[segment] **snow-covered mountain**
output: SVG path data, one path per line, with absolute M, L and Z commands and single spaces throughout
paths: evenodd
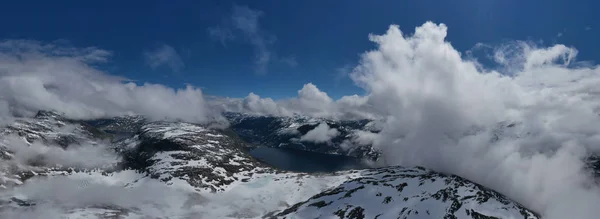
M 123 116 L 110 118 L 93 120 L 84 122 L 96 128 L 104 131 L 110 133 L 134 133 L 138 131 L 144 124 L 149 121 L 144 117 L 139 115 L 135 115 L 131 116 Z
M 4 127 L 0 133 L 0 135 L 5 136 L 15 134 L 23 138 L 29 143 L 38 140 L 46 144 L 57 144 L 63 147 L 74 144 L 80 144 L 86 142 L 92 143 L 99 139 L 111 138 L 111 136 L 90 125 L 76 121 L 67 119 L 56 113 L 45 111 L 40 111 L 32 118 L 23 118 L 17 119 L 14 123 Z
M 131 138 L 120 142 L 126 167 L 142 171 L 164 182 L 171 182 L 174 178 L 179 179 L 199 189 L 207 189 L 213 192 L 222 191 L 231 183 L 249 179 L 254 173 L 272 171 L 246 153 L 244 147 L 245 143 L 223 131 L 215 129 L 211 129 L 198 125 L 180 122 L 175 123 L 169 122 L 153 122 L 143 125 L 138 133 Z
M 413 218 L 519 218 L 531 219 L 540 218 L 535 213 L 516 203 L 496 192 L 475 183 L 454 175 L 448 175 L 421 168 L 389 167 L 362 171 L 359 177 L 347 181 L 336 187 L 315 195 L 309 199 L 299 203 L 277 214 L 278 217 L 293 218 L 400 218 L 406 219 Z
M 116 139 L 87 122 L 68 120 L 51 113 L 43 113 L 35 118 L 20 120 L 4 129 L 3 142 L 11 145 L 3 148 L 2 165 L 16 167 L 2 169 L 4 190 L 0 190 L 0 218 L 529 218 L 540 218 L 519 204 L 496 192 L 457 176 L 444 174 L 420 168 L 391 167 L 312 174 L 280 171 L 256 160 L 247 153 L 248 143 L 229 129 L 216 129 L 201 125 L 181 122 L 139 122 L 139 128 L 129 137 Z M 18 148 L 41 147 L 61 149 L 52 153 L 39 152 L 36 157 L 49 162 L 29 163 L 22 159 L 28 152 Z M 116 159 L 91 160 L 88 151 L 75 150 L 80 147 L 93 149 L 94 153 L 111 152 Z M 63 158 L 61 153 L 82 158 L 71 162 L 61 162 L 53 159 Z M 136 118 L 114 120 L 123 124 L 135 124 Z M 73 141 L 56 141 L 57 136 L 70 136 Z M 26 179 L 19 176 L 22 171 L 31 173 Z M 96 165 L 82 165 L 81 160 L 92 162 Z M 99 128 L 116 127 L 102 123 Z M 46 170 L 41 174 L 35 170 Z

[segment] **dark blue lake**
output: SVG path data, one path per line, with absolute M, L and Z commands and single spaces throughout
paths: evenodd
M 332 155 L 286 148 L 275 148 L 263 147 L 261 148 L 257 148 L 250 151 L 250 155 L 263 162 L 280 169 L 290 171 L 314 173 L 315 172 L 330 172 L 344 170 L 369 168 L 359 159 L 341 155 Z

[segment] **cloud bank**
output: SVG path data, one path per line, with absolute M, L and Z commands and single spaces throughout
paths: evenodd
M 75 119 L 86 119 L 133 114 L 142 114 L 154 119 L 179 119 L 195 122 L 208 122 L 221 117 L 218 113 L 207 107 L 201 89 L 191 86 L 181 89 L 173 89 L 163 85 L 146 83 L 142 85 L 104 73 L 97 66 L 109 60 L 110 52 L 92 47 L 84 48 L 63 47 L 53 44 L 45 44 L 35 41 L 10 40 L 0 42 L 0 118 L 16 115 L 32 115 L 39 110 L 52 110 L 64 113 L 67 117 Z
M 384 157 L 383 165 L 425 166 L 436 170 L 460 175 L 498 191 L 551 219 L 568 218 L 595 218 L 600 212 L 594 205 L 600 202 L 600 189 L 584 168 L 583 160 L 591 152 L 598 152 L 600 143 L 599 93 L 600 71 L 597 66 L 579 67 L 574 62 L 577 51 L 561 44 L 541 49 L 523 42 L 496 50 L 496 60 L 509 65 L 515 74 L 505 75 L 493 70 L 485 70 L 476 62 L 463 59 L 461 54 L 446 41 L 447 29 L 445 25 L 428 22 L 416 29 L 413 35 L 406 35 L 396 26 L 391 26 L 385 34 L 369 36 L 378 48 L 362 54 L 360 63 L 351 74 L 352 79 L 368 92 L 368 100 L 386 119 L 383 130 L 372 139 L 374 146 L 381 150 Z
M 275 101 L 270 98 L 263 98 L 256 94 L 251 93 L 246 97 L 242 99 L 238 98 L 214 98 L 206 102 L 214 108 L 222 111 L 244 113 L 262 116 L 266 115 L 286 117 L 287 116 L 305 116 L 335 119 L 379 119 L 380 115 L 374 111 L 372 106 L 368 101 L 368 97 L 355 95 L 349 96 L 345 96 L 337 100 L 334 100 L 312 83 L 307 83 L 301 89 L 297 91 L 297 97 Z

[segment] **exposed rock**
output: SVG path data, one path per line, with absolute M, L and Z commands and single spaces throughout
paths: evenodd
M 191 185 L 200 189 L 208 189 L 214 192 L 220 191 L 233 182 L 247 179 L 257 172 L 273 171 L 257 161 L 245 152 L 244 143 L 228 136 L 222 131 L 208 128 L 194 124 L 178 122 L 152 122 L 143 126 L 138 134 L 126 142 L 138 142 L 131 145 L 122 146 L 131 148 L 125 151 L 125 162 L 127 167 L 146 172 L 152 177 L 168 183 L 174 178 L 183 179 Z

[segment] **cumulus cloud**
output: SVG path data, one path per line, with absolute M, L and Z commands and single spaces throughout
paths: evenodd
M 304 141 L 317 143 L 321 143 L 330 142 L 333 138 L 337 137 L 340 133 L 337 129 L 333 128 L 330 128 L 327 123 L 322 123 L 318 125 L 318 126 L 311 130 L 306 133 L 305 135 L 301 136 L 300 141 Z
M 600 81 L 600 71 L 597 66 L 573 68 L 569 67 L 577 53 L 575 49 L 560 45 L 540 49 L 529 43 L 522 43 L 508 51 L 498 51 L 497 60 L 503 64 L 509 64 L 516 72 L 510 76 L 496 71 L 482 69 L 480 64 L 465 59 L 446 41 L 447 29 L 446 25 L 427 22 L 410 35 L 402 33 L 398 26 L 391 26 L 384 35 L 370 35 L 370 40 L 377 44 L 377 49 L 363 54 L 360 63 L 351 74 L 352 79 L 368 92 L 368 101 L 386 118 L 383 130 L 372 141 L 375 147 L 383 151 L 383 165 L 420 165 L 440 171 L 461 175 L 503 193 L 542 214 L 544 218 L 595 218 L 600 212 L 592 203 L 600 203 L 600 190 L 585 170 L 583 160 L 591 152 L 598 152 L 600 128 L 596 126 L 600 120 L 598 113 L 600 104 L 597 85 Z
M 306 104 L 308 107 L 317 109 L 321 106 L 324 105 L 328 105 L 332 103 L 333 101 L 326 93 L 319 90 L 314 84 L 310 83 L 304 85 L 302 89 L 298 91 L 298 99 L 301 104 Z
M 256 115 L 284 116 L 282 117 L 297 115 L 333 119 L 379 119 L 380 116 L 372 110 L 372 105 L 368 102 L 368 97 L 355 95 L 345 96 L 337 100 L 334 100 L 312 83 L 307 83 L 301 89 L 297 91 L 297 97 L 275 101 L 270 98 L 263 98 L 253 93 L 242 99 L 238 98 L 214 98 L 208 101 L 211 106 L 222 111 L 246 113 Z
M 151 51 L 147 51 L 142 54 L 147 64 L 153 69 L 157 68 L 164 65 L 169 67 L 172 71 L 177 72 L 181 70 L 185 66 L 178 52 L 172 47 L 168 45 L 164 44 Z
M 192 122 L 207 122 L 221 117 L 206 106 L 201 89 L 191 86 L 181 89 L 175 89 L 157 84 L 147 84 L 140 85 L 105 73 L 98 69 L 95 64 L 101 64 L 109 59 L 110 52 L 94 48 L 65 48 L 55 45 L 32 41 L 17 41 L 0 41 L 0 101 L 3 111 L 10 110 L 9 114 L 31 115 L 39 110 L 52 110 L 64 113 L 67 117 L 77 119 L 86 119 L 133 114 L 142 114 L 154 119 L 181 119 Z
M 225 46 L 227 41 L 235 41 L 239 40 L 249 44 L 254 48 L 255 72 L 259 74 L 267 74 L 269 65 L 274 62 L 279 61 L 290 66 L 294 67 L 298 64 L 294 56 L 286 57 L 280 57 L 273 51 L 271 47 L 277 40 L 276 36 L 262 29 L 260 25 L 259 19 L 264 16 L 263 11 L 252 9 L 247 6 L 234 4 L 232 10 L 231 15 L 223 20 L 222 25 L 208 28 L 208 33 L 211 38 L 220 42 Z
M 256 113 L 260 115 L 266 114 L 267 115 L 291 115 L 287 110 L 279 106 L 270 98 L 262 98 L 254 93 L 250 93 L 247 97 L 243 99 L 243 108 L 248 110 L 250 112 Z

